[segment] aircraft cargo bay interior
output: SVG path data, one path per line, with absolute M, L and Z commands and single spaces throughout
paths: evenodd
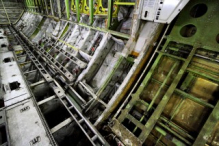
M 219 146 L 219 0 L 213 0 L 0 0 L 0 146 L 147 146 Z

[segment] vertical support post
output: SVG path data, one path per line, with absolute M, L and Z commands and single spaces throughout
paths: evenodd
M 54 13 L 52 0 L 50 0 L 50 7 L 52 16 L 54 16 Z
M 93 17 L 94 15 L 93 12 L 94 14 L 93 9 L 94 11 L 93 4 L 93 0 L 89 0 L 89 25 L 92 25 L 93 23 Z
M 29 0 L 25 0 L 27 9 L 29 12 L 29 4 L 30 6 Z
M 40 0 L 40 4 L 42 11 L 43 14 L 45 14 L 45 10 L 44 1 L 42 0 Z
M 136 2 L 135 9 L 133 16 L 131 33 L 131 37 L 134 39 L 136 39 L 136 35 L 139 27 L 140 27 L 141 18 L 141 14 L 143 6 L 144 0 L 140 0 Z
M 41 13 L 41 9 L 40 5 L 39 0 L 36 0 L 37 5 L 40 13 Z
M 27 6 L 28 11 L 30 8 L 29 6 L 31 5 L 29 0 L 26 0 Z
M 33 0 L 33 3 L 35 12 L 37 12 L 37 5 L 36 0 Z
M 22 0 L 22 2 L 24 5 L 24 9 L 26 10 L 27 9 L 27 5 L 26 0 Z
M 36 12 L 36 10 L 34 0 L 29 0 L 30 2 L 30 4 L 32 12 Z
M 70 9 L 69 4 L 69 0 L 65 0 L 66 13 L 67 19 L 68 21 L 70 17 Z
M 112 0 L 108 0 L 108 15 L 107 28 L 109 29 L 111 25 L 112 17 L 113 3 L 113 1 Z
M 35 7 L 34 0 L 29 0 L 30 4 L 29 6 L 30 6 L 32 12 L 35 12 L 36 11 Z
M 80 11 L 79 4 L 79 0 L 75 0 L 76 9 L 77 17 L 77 22 L 81 21 L 80 20 Z
M 45 5 L 47 16 L 49 13 L 47 4 L 47 0 L 43 0 Z
M 62 17 L 61 10 L 61 5 L 60 0 L 57 0 L 58 13 L 60 19 Z

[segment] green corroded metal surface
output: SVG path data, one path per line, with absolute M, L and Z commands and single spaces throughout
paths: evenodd
M 218 72 L 219 62 L 219 45 L 217 37 L 219 33 L 219 17 L 215 14 L 219 12 L 219 1 L 215 0 L 206 1 L 202 0 L 193 0 L 183 9 L 172 29 L 170 34 L 166 37 L 166 41 L 162 48 L 157 51 L 158 56 L 136 91 L 132 93 L 132 97 L 118 117 L 115 117 L 115 126 L 112 126 L 112 130 L 119 136 L 128 131 L 125 130 L 118 132 L 119 127 L 126 128 L 131 132 L 125 135 L 129 135 L 121 139 L 126 144 L 138 145 L 139 140 L 141 144 L 146 143 L 147 145 L 151 144 L 178 145 L 204 145 L 210 143 L 209 140 L 213 137 L 212 133 L 216 127 L 216 125 L 219 121 L 218 117 L 219 113 L 218 103 L 217 103 L 219 76 Z M 129 142 L 124 138 L 131 137 Z
M 215 0 L 211 0 L 207 1 L 203 0 L 193 0 L 184 8 L 182 12 L 179 16 L 179 18 L 174 26 L 170 36 L 169 37 L 171 40 L 187 44 L 193 45 L 198 43 L 201 46 L 206 49 L 217 51 L 219 51 L 219 46 L 217 40 L 216 42 L 216 37 L 218 34 L 219 18 L 217 14 L 219 10 L 219 1 Z M 202 16 L 195 18 L 191 16 L 191 9 L 198 4 L 206 4 L 207 8 L 207 12 Z M 196 32 L 193 36 L 189 37 L 181 37 L 183 36 L 179 33 L 185 25 L 194 25 L 196 28 Z M 204 9 L 200 9 L 199 11 L 204 11 Z

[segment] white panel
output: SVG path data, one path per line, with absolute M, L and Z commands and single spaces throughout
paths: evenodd
M 142 11 L 142 19 L 156 22 L 165 23 L 170 23 L 178 14 L 184 7 L 189 1 L 190 0 L 144 0 L 144 3 Z
M 30 100 L 26 100 L 23 102 L 15 105 L 8 108 L 6 108 L 6 113 L 9 131 L 11 145 L 14 146 L 33 146 L 31 145 L 38 146 L 51 146 L 50 141 L 47 135 L 43 125 L 35 107 L 34 106 L 32 101 Z
M 31 96 L 25 82 L 17 64 L 14 59 L 14 56 L 12 52 L 6 52 L 0 54 L 0 72 L 2 79 L 1 83 L 2 82 L 5 93 L 3 94 L 5 105 L 6 107 L 10 105 L 14 104 L 23 100 L 30 98 Z M 14 90 L 10 89 L 10 83 L 14 83 L 12 82 L 17 82 L 20 84 L 18 88 Z M 2 61 L 6 58 L 10 58 L 10 62 L 4 62 Z

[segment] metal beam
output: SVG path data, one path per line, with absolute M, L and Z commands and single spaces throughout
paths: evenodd
M 77 21 L 78 23 L 80 20 L 80 11 L 79 4 L 79 0 L 75 0 L 76 9 Z
M 66 13 L 67 19 L 68 21 L 70 18 L 70 11 L 69 0 L 65 0 Z
M 58 13 L 60 19 L 62 17 L 61 10 L 61 5 L 60 0 L 55 0 L 57 1 Z
M 49 13 L 47 4 L 47 0 L 43 0 L 45 5 L 47 16 Z
M 54 133 L 65 126 L 71 123 L 73 120 L 72 118 L 69 118 L 65 120 L 56 126 L 51 129 L 51 133 Z
M 50 7 L 52 16 L 54 16 L 54 12 L 52 0 L 50 0 Z
M 147 138 L 157 122 L 157 121 L 159 118 L 164 109 L 170 98 L 174 92 L 174 91 L 187 68 L 192 58 L 196 51 L 196 47 L 195 49 L 194 47 L 190 54 L 188 58 L 184 63 L 179 71 L 177 75 L 170 86 L 160 102 L 157 107 L 153 113 L 150 117 L 145 126 L 147 130 L 143 133 L 140 134 L 139 139 L 144 142 Z
M 39 0 L 36 0 L 37 5 L 40 13 L 42 12 L 41 9 Z
M 113 1 L 112 0 L 108 0 L 108 14 L 107 27 L 109 29 L 111 25 L 112 17 L 113 5 Z
M 93 23 L 94 12 L 93 9 L 94 9 L 93 4 L 93 0 L 89 0 L 89 22 L 90 20 L 89 25 L 92 25 Z
M 54 95 L 52 96 L 51 96 L 43 100 L 38 102 L 37 105 L 41 105 L 51 100 L 56 98 L 56 96 Z
M 77 22 L 75 22 L 68 20 L 64 19 L 60 19 L 60 20 L 68 22 L 72 24 L 74 24 L 88 28 L 98 31 L 99 31 L 112 34 L 112 35 L 126 39 L 129 39 L 130 37 L 130 35 L 128 34 L 123 33 L 116 31 L 102 28 L 90 26 L 89 25 Z M 34 12 L 31 12 L 31 13 L 43 16 L 57 20 L 60 18 L 58 18 L 53 15 L 54 16 L 46 15 Z M 79 21 L 80 19 L 80 14 L 79 16 Z
M 216 125 L 219 121 L 219 103 L 218 101 L 215 107 L 212 112 L 208 118 L 206 122 L 202 128 L 198 136 L 193 144 L 193 146 L 198 146 L 205 145 L 205 144 L 212 135 L 211 135 Z

